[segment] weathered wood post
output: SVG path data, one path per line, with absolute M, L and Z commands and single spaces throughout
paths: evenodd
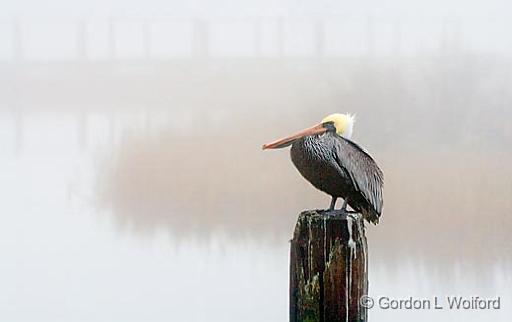
M 357 214 L 326 216 L 323 211 L 304 211 L 299 216 L 291 243 L 290 260 L 290 322 L 304 322 L 367 321 L 367 309 L 360 305 L 360 298 L 368 293 L 367 268 L 367 245 L 362 218 Z

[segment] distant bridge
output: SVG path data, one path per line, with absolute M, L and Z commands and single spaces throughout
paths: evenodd
M 0 21 L 0 34 L 4 40 L 0 47 L 0 62 L 13 63 L 22 63 L 30 61 L 67 60 L 81 61 L 149 60 L 163 60 L 187 58 L 225 57 L 264 57 L 268 58 L 291 57 L 325 57 L 414 54 L 419 50 L 435 51 L 462 43 L 459 23 L 451 20 L 427 21 L 425 25 L 402 20 L 379 19 L 371 16 L 352 17 L 348 15 L 302 19 L 298 18 L 257 18 L 216 20 L 198 19 L 141 19 L 121 17 L 113 17 L 106 19 L 31 20 L 18 18 Z M 414 26 L 429 30 L 414 30 Z

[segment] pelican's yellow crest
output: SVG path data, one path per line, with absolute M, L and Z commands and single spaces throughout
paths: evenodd
M 349 114 L 341 114 L 338 113 L 329 115 L 323 119 L 321 123 L 333 122 L 337 134 L 345 138 L 350 139 L 352 135 L 355 121 L 355 115 Z

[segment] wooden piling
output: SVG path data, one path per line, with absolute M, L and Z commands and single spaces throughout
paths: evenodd
M 367 269 L 367 245 L 362 217 L 356 214 L 329 216 L 323 211 L 304 211 L 299 216 L 291 243 L 290 260 L 290 322 L 304 322 L 367 321 L 367 309 L 360 305 L 360 298 L 367 295 L 368 288 Z

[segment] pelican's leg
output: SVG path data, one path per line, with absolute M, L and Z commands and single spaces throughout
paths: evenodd
M 340 210 L 341 210 L 342 214 L 346 214 L 347 212 L 347 210 L 348 198 L 345 198 L 343 202 L 342 206 Z
M 337 197 L 332 196 L 332 199 L 330 204 L 329 211 L 333 211 L 334 210 L 337 199 Z

